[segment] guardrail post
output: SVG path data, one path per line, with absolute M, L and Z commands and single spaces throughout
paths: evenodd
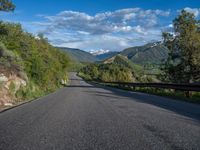
M 186 97 L 189 98 L 193 97 L 192 96 L 192 92 L 190 91 L 186 91 L 184 92 Z

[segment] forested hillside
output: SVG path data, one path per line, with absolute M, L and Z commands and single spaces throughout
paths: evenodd
M 158 79 L 153 75 L 148 75 L 148 73 L 143 66 L 136 64 L 135 64 L 126 58 L 126 57 L 119 54 L 104 61 L 100 63 L 87 65 L 88 66 L 84 67 L 81 69 L 79 75 L 88 80 L 102 81 L 109 82 L 158 82 Z
M 41 96 L 45 94 L 53 91 L 61 86 L 61 81 L 66 81 L 67 77 L 66 70 L 70 61 L 69 56 L 55 48 L 48 43 L 47 39 L 40 37 L 36 37 L 33 35 L 24 31 L 23 30 L 20 24 L 8 23 L 4 22 L 0 22 L 0 55 L 1 83 L 1 89 L 5 91 L 5 86 L 7 86 L 10 91 L 6 96 L 9 97 L 9 93 L 12 98 L 10 99 L 26 99 L 35 98 Z M 22 81 L 22 79 L 25 83 L 23 87 L 17 87 L 21 85 L 14 82 L 16 81 L 9 82 L 13 76 L 14 75 Z
M 168 49 L 163 44 L 159 42 L 154 42 L 156 43 L 150 43 L 143 46 L 139 46 L 128 48 L 122 51 L 120 54 L 125 56 L 133 62 L 139 64 L 160 64 L 164 62 L 167 59 L 168 55 Z
M 93 55 L 85 51 L 79 49 L 71 48 L 62 47 L 58 47 L 58 49 L 62 50 L 62 51 L 67 53 L 71 56 L 73 60 L 80 62 L 94 62 L 100 60 Z

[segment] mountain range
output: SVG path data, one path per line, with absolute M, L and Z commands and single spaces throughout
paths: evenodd
M 127 57 L 128 59 L 137 64 L 149 64 L 147 63 L 159 64 L 165 60 L 167 59 L 168 55 L 168 49 L 160 42 L 153 42 L 155 43 L 151 43 L 141 46 L 139 46 L 128 48 L 122 51 L 120 54 Z
M 106 53 L 94 54 L 78 49 L 69 48 L 59 47 L 61 50 L 66 52 L 75 60 L 81 62 L 92 62 L 101 61 L 114 57 L 119 54 L 126 57 L 131 61 L 137 64 L 159 64 L 166 60 L 168 56 L 168 49 L 160 42 L 155 42 L 153 43 L 149 43 L 145 45 L 141 46 L 137 46 L 128 48 L 120 52 L 106 51 Z
M 93 62 L 98 61 L 98 60 L 95 55 L 92 55 L 91 53 L 78 49 L 73 48 L 61 47 L 56 47 L 58 48 L 62 51 L 63 51 L 69 54 L 73 60 L 80 62 Z

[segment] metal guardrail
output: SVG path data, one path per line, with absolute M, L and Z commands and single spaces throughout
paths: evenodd
M 101 82 L 99 83 L 108 84 L 117 85 L 123 87 L 134 87 L 132 88 L 139 87 L 147 87 L 168 89 L 171 89 L 183 91 L 193 91 L 200 92 L 200 84 L 183 84 L 167 83 L 137 83 L 121 82 Z

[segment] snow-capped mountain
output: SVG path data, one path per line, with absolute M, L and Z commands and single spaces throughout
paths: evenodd
M 101 50 L 93 50 L 89 51 L 90 53 L 96 56 L 97 55 L 106 54 L 104 53 L 109 53 L 111 51 L 109 50 L 99 49 Z

